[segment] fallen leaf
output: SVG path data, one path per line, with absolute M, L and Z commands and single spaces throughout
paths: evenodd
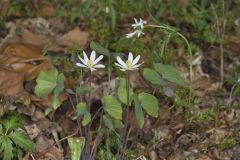
M 76 47 L 83 48 L 87 47 L 86 46 L 89 34 L 88 32 L 82 31 L 78 28 L 80 27 L 75 27 L 74 29 L 68 32 L 62 36 L 58 37 L 57 36 L 56 43 L 59 47 L 68 48 L 72 47 L 72 46 L 76 45 Z
M 56 14 L 56 12 L 53 6 L 49 4 L 45 5 L 41 8 L 39 15 L 41 17 L 54 17 Z
M 13 96 L 18 94 L 24 91 L 23 86 L 24 75 L 20 73 L 20 74 L 14 71 L 8 70 L 0 67 L 0 96 Z
M 195 159 L 198 160 L 211 160 L 211 158 L 210 158 L 206 155 L 200 155 L 199 158 Z
M 42 70 L 46 70 L 52 67 L 51 61 L 47 58 L 43 56 L 40 50 L 36 46 L 25 44 L 8 44 L 4 46 L 1 53 L 0 51 L 0 66 L 4 68 L 24 75 L 24 80 L 29 81 L 34 79 Z
M 89 33 L 84 31 L 81 31 L 78 26 L 72 30 L 71 30 L 63 35 L 55 36 L 47 35 L 36 33 L 35 33 L 31 31 L 25 27 L 21 27 L 20 37 L 22 42 L 39 46 L 40 48 L 44 48 L 51 51 L 58 52 L 64 52 L 66 53 L 69 49 L 75 45 L 76 47 L 81 48 L 85 48 L 87 44 Z
M 30 138 L 33 139 L 37 137 L 41 131 L 40 130 L 36 124 L 31 124 L 26 126 L 25 127 L 27 132 Z

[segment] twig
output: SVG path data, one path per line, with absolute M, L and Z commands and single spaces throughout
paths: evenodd
M 32 154 L 30 154 L 31 158 L 34 160 L 36 160 Z

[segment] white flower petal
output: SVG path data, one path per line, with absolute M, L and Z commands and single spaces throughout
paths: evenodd
M 83 51 L 84 61 L 87 63 L 89 60 L 85 52 L 86 51 Z
M 93 63 L 94 62 L 96 58 L 96 52 L 94 50 L 91 52 L 90 59 Z
M 139 64 L 132 66 L 132 69 L 135 69 L 142 65 L 143 64 Z
M 80 63 L 76 63 L 77 66 L 82 67 L 88 67 L 85 65 Z
M 87 65 L 87 61 L 86 63 L 78 54 L 78 57 L 83 64 L 86 65 Z
M 135 17 L 134 19 L 135 23 L 138 23 L 137 19 Z
M 117 55 L 117 60 L 119 64 L 125 67 L 126 67 L 126 63 L 118 56 Z
M 139 38 L 142 34 L 143 35 L 145 34 L 140 30 L 136 30 L 136 33 Z
M 122 71 L 126 71 L 126 69 L 118 68 Z
M 90 67 L 90 71 L 95 71 L 97 69 L 91 68 Z
M 132 63 L 133 61 L 133 56 L 131 52 L 129 52 L 128 59 L 128 61 Z
M 132 38 L 136 33 L 136 31 L 126 34 L 126 38 Z
M 121 65 L 117 63 L 115 63 L 115 65 L 121 67 L 121 68 L 125 68 L 126 70 L 126 66 Z
M 103 55 L 99 56 L 94 62 L 93 60 L 94 66 L 96 64 L 101 60 L 102 60 L 104 56 Z
M 139 55 L 133 60 L 132 64 L 133 66 L 138 63 L 139 59 L 140 59 L 140 55 Z
M 98 64 L 93 67 L 95 68 L 105 68 L 105 66 L 101 64 Z

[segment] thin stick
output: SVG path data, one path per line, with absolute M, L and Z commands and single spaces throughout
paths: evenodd
M 31 158 L 34 160 L 36 160 L 32 154 L 30 154 Z

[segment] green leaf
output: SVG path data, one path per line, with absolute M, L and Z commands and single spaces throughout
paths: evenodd
M 166 65 L 161 63 L 155 63 L 154 66 L 155 70 L 161 74 L 163 78 L 169 81 L 184 87 L 185 86 L 185 82 L 183 78 L 180 75 L 177 69 L 174 67 L 170 65 Z
M 83 117 L 82 124 L 84 127 L 85 125 L 86 127 L 87 123 L 88 125 L 91 120 L 91 115 L 88 111 L 86 112 L 85 113 Z
M 1 123 L 0 126 L 0 135 L 3 134 L 3 128 Z
M 164 89 L 163 90 L 166 96 L 167 95 L 169 97 L 173 97 L 175 95 L 174 92 L 170 87 L 166 86 L 162 88 Z
M 91 115 L 87 110 L 87 106 L 85 102 L 82 102 L 78 104 L 76 108 L 77 108 L 77 112 L 78 116 L 83 116 L 82 125 L 85 126 L 91 121 Z
M 85 102 L 81 102 L 79 103 L 78 104 L 76 107 L 78 116 L 79 115 L 80 116 L 84 115 L 87 110 L 87 106 Z
M 98 53 L 108 56 L 110 55 L 110 54 L 109 50 L 100 45 L 100 44 L 96 42 L 92 42 L 90 43 L 90 47 L 93 51 L 94 50 Z
M 76 94 L 79 95 L 84 93 L 88 93 L 90 91 L 90 87 L 84 86 L 82 87 L 80 87 L 76 88 Z
M 144 68 L 143 75 L 144 78 L 152 83 L 152 84 L 161 86 L 165 86 L 166 84 L 166 83 L 162 78 L 155 70 L 148 68 Z
M 114 125 L 112 121 L 112 118 L 108 115 L 103 115 L 103 122 L 105 126 L 107 126 L 110 130 L 115 131 Z
M 112 31 L 114 31 L 116 27 L 116 11 L 113 5 L 111 4 L 109 5 L 110 15 L 112 27 Z
M 134 95 L 134 101 L 135 109 L 135 113 L 137 121 L 138 124 L 141 129 L 144 125 L 144 115 L 142 109 L 141 103 L 136 95 Z
M 55 69 L 51 69 L 53 70 L 46 71 L 42 71 L 38 76 L 36 81 L 37 83 L 35 90 L 35 94 L 40 97 L 42 97 L 46 96 L 53 91 L 54 87 L 55 88 L 57 84 L 56 82 L 58 77 L 58 71 Z
M 141 104 L 141 105 L 146 112 L 150 115 L 154 117 L 157 117 L 159 112 L 158 102 L 157 98 L 153 96 L 150 94 L 143 92 L 139 94 L 138 97 Z
M 68 142 L 71 152 L 71 160 L 79 160 L 81 156 L 85 143 L 85 138 L 83 137 L 70 137 L 66 140 L 68 140 Z
M 118 83 L 118 87 L 117 94 L 119 99 L 123 104 L 128 105 L 127 102 L 127 82 L 125 78 L 119 78 Z M 130 86 L 129 89 L 129 100 L 130 100 L 129 104 L 131 104 L 131 102 L 133 94 L 133 90 Z
M 9 135 L 9 139 L 10 137 L 12 141 L 17 145 L 22 148 L 26 151 L 32 153 L 34 150 L 36 146 L 26 134 L 18 132 L 11 132 Z
M 119 129 L 123 128 L 124 126 L 124 125 L 121 120 L 115 119 L 113 119 L 113 122 L 114 128 Z
M 86 1 L 86 2 L 83 7 L 82 14 L 83 12 L 84 16 L 87 16 L 89 10 L 92 4 L 93 4 L 93 0 L 90 0 Z
M 13 115 L 11 115 L 9 116 L 3 120 L 2 121 L 1 123 L 3 124 L 4 128 L 9 130 L 10 131 L 12 130 L 21 128 L 21 129 L 25 130 L 24 126 L 22 122 L 23 122 L 23 119 L 19 116 Z
M 0 136 L 0 150 L 3 151 L 3 160 L 11 160 L 13 157 L 13 150 L 12 141 L 6 136 Z
M 59 74 L 56 82 L 56 86 L 54 90 L 54 94 L 52 104 L 51 104 L 52 106 L 55 110 L 60 106 L 62 102 L 60 101 L 59 97 L 61 93 L 64 89 L 64 85 L 65 77 L 62 73 L 60 74 Z
M 104 108 L 107 113 L 112 117 L 116 119 L 122 120 L 122 108 L 120 103 L 112 96 L 104 96 L 103 98 L 104 104 Z

